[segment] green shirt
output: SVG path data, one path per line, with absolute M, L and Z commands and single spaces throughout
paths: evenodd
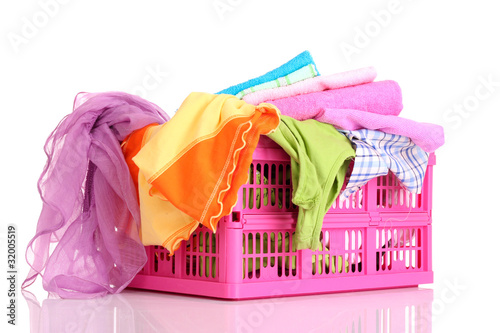
M 344 182 L 350 160 L 356 156 L 350 141 L 330 124 L 322 123 L 312 119 L 301 121 L 282 115 L 279 127 L 276 131 L 267 136 L 280 145 L 291 157 L 292 184 L 293 185 L 292 202 L 299 207 L 299 213 L 297 219 L 296 229 L 293 239 L 293 250 L 308 249 L 317 250 L 320 245 L 320 235 L 324 216 L 339 194 Z

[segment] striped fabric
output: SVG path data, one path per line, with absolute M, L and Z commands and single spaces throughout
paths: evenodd
M 313 64 L 309 64 L 289 74 L 271 81 L 265 82 L 251 87 L 239 92 L 235 96 L 240 99 L 249 94 L 255 92 L 262 90 L 276 88 L 286 86 L 311 78 L 316 77 L 318 74 Z
M 429 154 L 422 149 L 407 137 L 393 134 L 388 134 L 380 131 L 364 129 L 354 131 L 338 130 L 347 136 L 356 147 L 356 155 L 351 175 L 345 189 L 341 194 L 341 199 L 346 199 L 358 190 L 370 180 L 379 176 L 385 175 L 390 171 L 395 175 L 405 189 L 412 193 L 420 193 L 427 166 Z
M 239 92 L 254 86 L 270 81 L 274 80 L 287 75 L 309 64 L 312 64 L 317 72 L 316 66 L 309 51 L 303 51 L 303 52 L 279 67 L 270 71 L 265 74 L 260 76 L 232 86 L 218 92 L 217 94 L 226 94 L 235 95 Z

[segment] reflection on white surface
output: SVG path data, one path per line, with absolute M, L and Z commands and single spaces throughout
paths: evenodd
M 356 333 L 365 332 L 431 332 L 431 310 L 433 291 L 428 289 L 410 288 L 399 289 L 320 295 L 237 301 L 228 301 L 164 293 L 133 290 L 126 290 L 120 294 L 89 300 L 45 299 L 41 306 L 32 297 L 26 296 L 30 310 L 31 332 L 202 332 L 342 332 Z

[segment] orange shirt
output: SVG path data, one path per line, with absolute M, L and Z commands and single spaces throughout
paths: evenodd
M 238 190 L 247 180 L 252 156 L 261 134 L 269 134 L 279 126 L 280 111 L 271 104 L 263 103 L 257 106 L 246 103 L 231 95 L 217 95 L 205 93 L 191 93 L 182 104 L 172 119 L 168 122 L 161 125 L 151 125 L 135 132 L 124 141 L 122 147 L 133 176 L 137 178 L 137 182 L 141 213 L 141 238 L 144 245 L 163 245 L 171 254 L 179 247 L 181 240 L 187 240 L 200 222 L 215 232 L 219 218 L 230 213 L 237 201 Z

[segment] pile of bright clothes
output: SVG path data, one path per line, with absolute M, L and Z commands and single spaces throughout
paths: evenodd
M 376 73 L 372 67 L 321 77 L 311 56 L 307 50 L 280 67 L 263 75 L 216 93 L 190 93 L 171 119 L 157 106 L 139 97 L 119 92 L 79 94 L 75 100 L 73 112 L 64 118 L 48 139 L 44 149 L 49 159 L 38 182 L 43 205 L 35 236 L 28 245 L 27 258 L 32 268 L 22 287 L 32 284 L 38 274 L 43 275 L 43 288 L 64 298 L 89 298 L 119 292 L 126 287 L 147 261 L 144 245 L 162 245 L 173 255 L 183 240 L 187 240 L 201 224 L 216 232 L 219 219 L 230 213 L 237 201 L 239 188 L 246 183 L 253 153 L 261 136 L 266 134 L 291 156 L 293 195 L 292 200 L 299 210 L 293 241 L 295 249 L 318 249 L 323 216 L 338 196 L 344 201 L 371 179 L 392 172 L 409 192 L 417 193 L 421 191 L 429 154 L 444 143 L 443 129 L 437 125 L 416 122 L 398 116 L 403 108 L 400 88 L 395 81 L 375 81 Z

